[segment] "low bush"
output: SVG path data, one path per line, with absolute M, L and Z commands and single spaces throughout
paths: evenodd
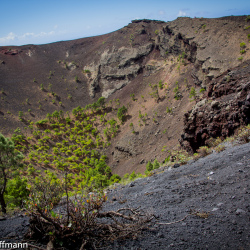
M 241 42 L 240 45 L 241 48 L 245 48 L 246 46 L 245 42 Z
M 204 146 L 200 147 L 197 151 L 199 153 L 200 157 L 203 157 L 210 154 L 211 153 L 211 149 L 206 146 Z
M 136 209 L 130 208 L 122 208 L 115 211 L 102 211 L 103 204 L 107 200 L 107 196 L 102 191 L 89 193 L 85 191 L 75 193 L 70 199 L 69 196 L 69 187 L 67 177 L 63 182 L 59 181 L 55 175 L 47 174 L 42 181 L 35 180 L 34 186 L 27 202 L 27 210 L 30 217 L 30 231 L 28 235 L 32 235 L 32 239 L 40 239 L 43 234 L 43 241 L 49 242 L 54 247 L 68 247 L 76 249 L 93 249 L 109 241 L 131 237 L 136 237 L 147 225 L 154 217 Z M 60 209 L 55 209 L 55 206 L 63 195 L 66 194 L 63 200 L 65 205 L 60 207 Z
M 7 184 L 5 197 L 7 206 L 8 208 L 23 207 L 23 201 L 27 199 L 29 194 L 29 190 L 27 188 L 27 179 L 25 178 L 22 179 L 20 176 L 16 176 L 15 178 L 9 180 Z

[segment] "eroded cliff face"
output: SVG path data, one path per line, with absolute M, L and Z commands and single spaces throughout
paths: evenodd
M 146 70 L 146 63 L 152 52 L 159 51 L 160 53 L 158 59 L 168 62 L 172 62 L 179 56 L 186 59 L 194 65 L 191 73 L 194 80 L 195 84 L 205 86 L 212 79 L 220 75 L 228 69 L 239 65 L 242 61 L 237 59 L 241 57 L 240 50 L 240 42 L 245 42 L 247 45 L 246 51 L 249 49 L 247 35 L 247 23 L 244 17 L 227 17 L 215 19 L 195 18 L 179 18 L 174 21 L 168 23 L 145 20 L 136 20 L 118 32 L 126 34 L 129 33 L 130 38 L 127 45 L 123 43 L 119 48 L 118 43 L 101 53 L 98 61 L 92 62 L 85 66 L 85 69 L 89 68 L 93 70 L 93 76 L 88 79 L 90 96 L 94 97 L 95 89 L 101 88 L 103 97 L 108 97 L 117 90 L 125 86 L 140 73 Z M 244 53 L 243 61 L 250 59 L 249 53 Z M 155 25 L 155 31 L 151 26 Z
M 85 70 L 91 70 L 90 77 L 88 78 L 89 84 L 89 93 L 91 97 L 95 97 L 95 91 L 98 87 L 102 86 L 102 96 L 106 98 L 110 96 L 111 94 L 125 86 L 134 78 L 139 74 L 143 67 L 143 66 L 140 60 L 147 56 L 151 52 L 153 48 L 153 43 L 148 43 L 148 44 L 141 46 L 138 48 L 131 48 L 121 47 L 117 49 L 113 47 L 111 51 L 104 51 L 101 55 L 100 60 L 97 65 L 93 63 L 84 67 Z

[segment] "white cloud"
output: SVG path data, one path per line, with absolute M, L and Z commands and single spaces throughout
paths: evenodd
M 184 17 L 182 16 L 187 16 L 186 12 L 185 12 L 181 10 L 179 10 L 179 12 L 177 16 L 178 17 L 182 17 L 180 16 Z
M 7 36 L 3 37 L 0 38 L 0 46 L 8 45 L 19 44 L 32 43 L 33 41 L 33 39 L 40 38 L 48 37 L 54 35 L 55 33 L 55 31 L 51 31 L 49 32 L 31 33 L 28 32 L 21 35 L 17 35 L 12 32 L 10 32 Z
M 12 32 L 11 32 L 5 37 L 0 38 L 0 45 L 3 44 L 5 44 L 9 42 L 13 41 L 18 37 Z
M 165 11 L 161 11 L 163 10 L 159 11 L 159 15 L 165 15 Z

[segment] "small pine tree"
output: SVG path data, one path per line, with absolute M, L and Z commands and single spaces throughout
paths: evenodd
M 157 160 L 156 158 L 153 163 L 153 169 L 158 169 L 160 166 L 160 164 Z
M 196 91 L 194 87 L 192 87 L 190 92 L 189 97 L 190 99 L 194 98 L 195 100 L 196 96 Z
M 146 166 L 146 170 L 149 172 L 153 170 L 153 165 L 149 160 Z
M 122 122 L 124 122 L 126 117 L 127 109 L 124 105 L 122 107 L 118 109 L 117 115 L 119 120 Z
M 15 171 L 20 165 L 21 160 L 23 159 L 23 155 L 19 152 L 15 150 L 14 142 L 8 138 L 5 138 L 0 132 L 0 202 L 3 214 L 4 213 L 6 213 L 6 203 L 4 197 L 5 194 L 8 181 L 11 179 Z

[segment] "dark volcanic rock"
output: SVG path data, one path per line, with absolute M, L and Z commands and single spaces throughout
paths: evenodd
M 233 134 L 236 129 L 243 125 L 249 124 L 250 120 L 250 104 L 249 100 L 250 84 L 250 61 L 244 62 L 244 64 L 225 73 L 221 76 L 215 79 L 209 84 L 208 89 L 207 97 L 196 104 L 192 110 L 185 114 L 184 119 L 185 125 L 181 143 L 186 148 L 195 152 L 200 146 L 207 144 L 207 140 L 211 137 L 220 137 L 225 138 Z

